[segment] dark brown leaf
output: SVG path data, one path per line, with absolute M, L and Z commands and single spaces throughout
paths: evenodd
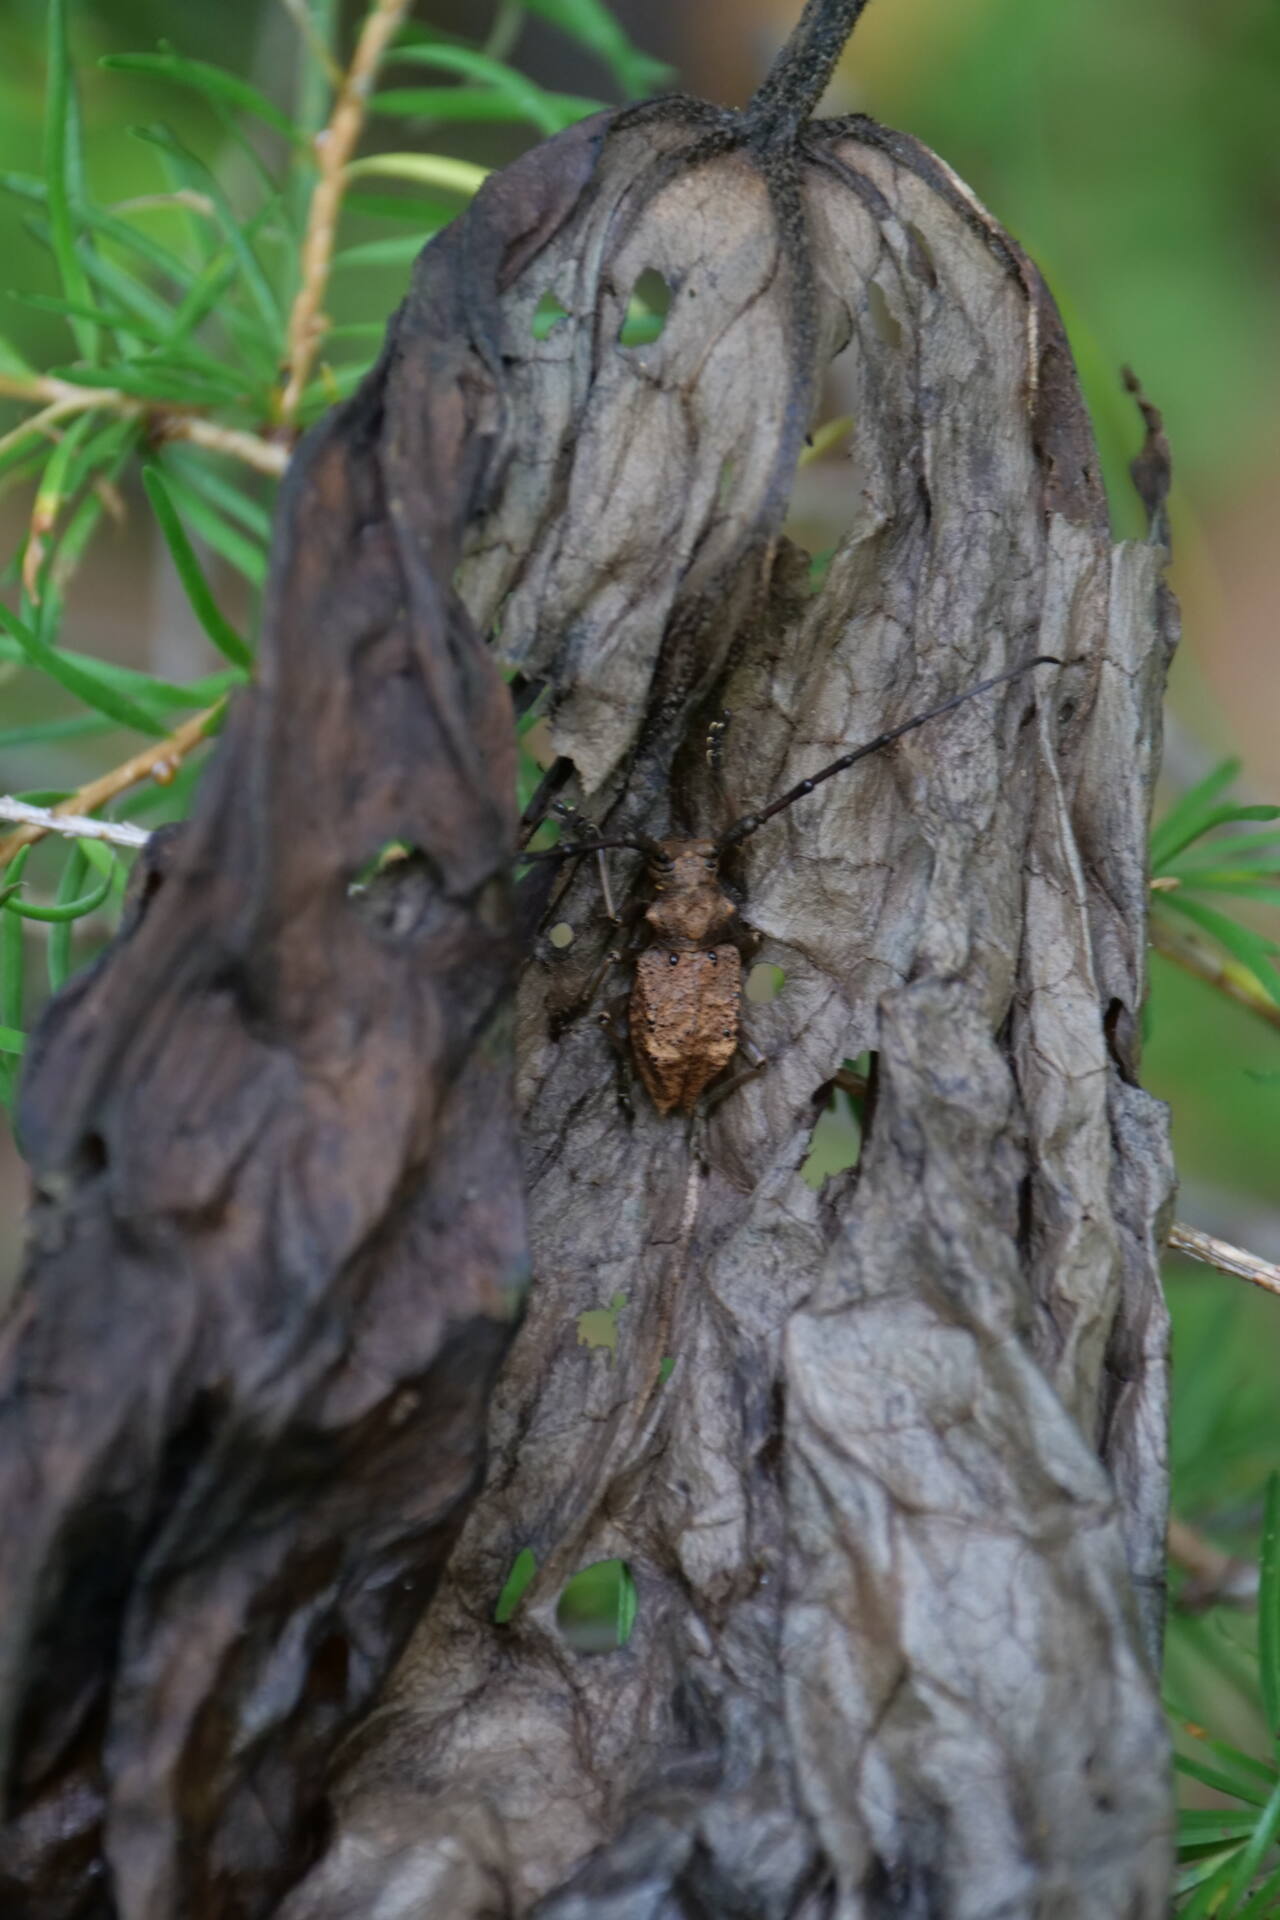
M 12 1886 L 69 1885 L 49 1914 L 91 1913 L 99 1799 L 121 1917 L 429 1920 L 1007 1915 L 1154 1920 L 1168 1909 L 1169 1808 L 1157 1683 L 1165 1491 L 1165 1326 L 1156 1266 L 1172 1181 L 1164 1114 L 1136 1084 L 1145 948 L 1145 836 L 1173 619 L 1158 544 L 1112 548 L 1090 431 L 1057 315 L 1035 269 L 935 156 L 866 120 L 808 121 L 861 0 L 811 0 L 790 50 L 745 115 L 677 99 L 588 123 L 499 176 L 423 260 L 376 377 L 298 461 L 281 528 L 264 684 L 235 714 L 198 817 L 135 931 L 59 1008 L 35 1060 L 25 1124 L 47 1197 L 8 1361 L 0 1495 L 20 1518 L 0 1556 L 13 1771 L 20 1787 Z M 883 728 L 1033 653 L 1063 660 L 956 711 L 780 815 L 743 845 L 736 877 L 784 990 L 747 1016 L 770 1067 L 705 1117 L 621 1112 L 606 1041 L 580 997 L 607 943 L 593 868 L 525 882 L 529 924 L 569 923 L 570 946 L 535 938 L 518 986 L 519 1102 L 534 1281 L 526 1319 L 489 1401 L 489 1478 L 378 1708 L 342 1746 L 327 1836 L 313 1822 L 323 1755 L 364 1706 L 461 1522 L 521 1237 L 500 1026 L 513 974 L 502 863 L 510 843 L 510 716 L 470 621 L 547 700 L 559 787 L 614 836 L 708 826 L 723 803 L 702 753 L 708 718 L 731 708 L 723 771 L 733 804 L 752 808 Z M 855 421 L 847 530 L 817 592 L 783 529 L 797 460 L 823 396 Z M 861 1163 L 816 1195 L 802 1178 L 819 1088 L 861 1051 L 874 1055 Z M 571 1575 L 614 1558 L 631 1568 L 639 1609 L 626 1646 L 590 1656 L 565 1639 L 557 1606 Z M 618 343 L 632 290 L 657 272 L 671 297 L 658 340 Z M 346 883 L 391 838 L 420 850 L 354 913 Z M 522 1549 L 538 1570 L 505 1625 L 494 1606 Z M 549 290 L 569 316 L 540 342 L 532 316 Z

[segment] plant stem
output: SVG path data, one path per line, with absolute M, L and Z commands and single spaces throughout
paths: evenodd
M 746 109 L 746 118 L 781 144 L 789 144 L 815 112 L 838 61 L 869 0 L 808 0 L 805 10 L 773 66 Z
M 142 848 L 151 837 L 149 831 L 126 823 L 106 822 L 84 816 L 55 814 L 52 809 L 32 805 L 8 796 L 0 796 L 0 819 L 40 828 L 41 832 L 70 837 L 94 839 L 129 848 Z
M 508 61 L 518 41 L 525 22 L 525 9 L 524 0 L 498 0 L 493 21 L 484 44 L 483 50 L 487 57 L 499 61 Z
M 288 323 L 287 376 L 280 402 L 280 417 L 285 424 L 293 424 L 327 323 L 322 309 L 330 275 L 339 214 L 346 183 L 345 171 L 362 131 L 375 75 L 390 43 L 408 11 L 411 0 L 374 0 L 363 26 L 350 67 L 342 82 L 327 127 L 315 137 L 320 175 L 312 193 L 301 257 L 301 282 Z
M 1227 1275 L 1241 1278 L 1280 1297 L 1280 1267 L 1255 1255 L 1183 1223 L 1175 1222 L 1170 1232 L 1168 1243 L 1170 1249 Z
M 144 780 L 160 776 L 166 785 L 185 757 L 202 742 L 226 702 L 220 701 L 196 714 L 166 738 L 148 745 L 123 763 L 85 785 L 50 810 L 56 816 L 88 814 Z M 0 842 L 0 868 L 7 864 L 23 846 L 41 840 L 51 829 L 47 824 L 26 824 Z
M 47 375 L 26 377 L 0 374 L 0 396 L 43 404 L 43 412 L 6 436 L 4 446 L 11 445 L 23 430 L 43 431 L 52 421 L 90 410 L 103 410 L 125 418 L 145 420 L 155 440 L 183 440 L 236 459 L 271 477 L 280 477 L 288 463 L 288 449 L 244 430 L 221 426 L 196 413 L 164 403 L 146 402 L 112 388 L 85 387 Z
M 1164 918 L 1154 915 L 1150 919 L 1149 938 L 1156 951 L 1276 1028 L 1280 1030 L 1280 1006 L 1255 979 L 1237 964 L 1218 955 L 1192 937 L 1170 926 Z
M 1180 1612 L 1200 1612 L 1215 1604 L 1249 1608 L 1257 1605 L 1259 1586 L 1259 1571 L 1256 1562 L 1241 1559 L 1223 1552 L 1185 1522 L 1171 1514 L 1168 1525 L 1167 1548 L 1170 1561 L 1189 1576 L 1175 1603 Z

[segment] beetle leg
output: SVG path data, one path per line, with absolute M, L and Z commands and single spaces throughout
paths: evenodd
M 740 1030 L 738 1036 L 738 1048 L 748 1062 L 751 1073 L 756 1073 L 764 1069 L 768 1064 L 767 1056 Z
M 619 935 L 608 947 L 575 1008 L 574 1013 L 585 1011 L 591 1006 L 602 984 L 613 968 L 626 960 L 631 931 L 644 910 L 644 902 L 636 900 L 616 920 Z
M 628 950 L 631 935 L 645 908 L 645 900 L 638 898 L 627 905 L 617 919 L 618 933 L 605 952 L 586 985 L 571 1004 L 553 1017 L 551 1031 L 557 1038 L 565 1029 L 589 1010 L 606 978 L 614 968 L 629 957 Z
M 768 1057 L 739 1029 L 737 1046 L 749 1065 L 735 1073 L 726 1081 L 712 1090 L 707 1097 L 703 1111 L 708 1115 L 733 1093 L 758 1076 L 768 1065 Z
M 745 965 L 749 966 L 754 960 L 764 941 L 764 936 L 760 931 L 738 916 L 734 921 L 727 936 L 731 943 L 736 946 Z
M 618 1103 L 628 1121 L 634 1121 L 635 1111 L 632 1095 L 632 1063 L 626 1012 L 628 996 L 624 994 L 596 1017 L 615 1053 L 617 1072 L 617 1095 Z

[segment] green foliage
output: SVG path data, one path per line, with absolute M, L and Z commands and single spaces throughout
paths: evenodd
M 524 1593 L 532 1581 L 537 1571 L 537 1562 L 532 1550 L 526 1547 L 517 1555 L 497 1601 L 493 1617 L 496 1625 L 506 1625 L 514 1614 Z
M 1262 1920 L 1280 1910 L 1280 1697 L 1280 1477 L 1272 1473 L 1267 1486 L 1261 1553 L 1256 1652 L 1241 1656 L 1252 1675 L 1247 1683 L 1263 1705 L 1268 1748 L 1265 1759 L 1211 1735 L 1185 1712 L 1172 1713 L 1176 1768 L 1182 1776 L 1226 1804 L 1183 1808 L 1179 1818 L 1179 1914 L 1183 1920 L 1246 1920 Z
M 580 1653 L 609 1653 L 625 1647 L 632 1636 L 638 1613 L 638 1594 L 630 1567 L 618 1558 L 592 1564 L 571 1577 L 562 1592 L 557 1606 L 556 1623 L 569 1645 Z
M 41 10 L 47 69 L 41 172 L 12 170 L 34 147 L 21 62 L 4 98 L 14 142 L 0 153 L 10 252 L 35 288 L 11 303 L 12 343 L 0 337 L 0 379 L 32 388 L 0 433 L 0 486 L 34 507 L 7 573 L 17 610 L 0 603 L 0 678 L 7 702 L 0 749 L 32 766 L 41 805 L 205 711 L 213 732 L 222 701 L 249 676 L 268 546 L 278 457 L 294 428 L 281 416 L 289 322 L 318 156 L 313 137 L 330 113 L 337 5 L 309 0 L 317 41 L 300 55 L 296 98 L 282 104 L 213 56 L 241 28 L 190 9 L 186 47 L 96 53 L 89 0 L 48 0 Z M 1096 415 L 1114 500 L 1121 501 L 1133 422 L 1115 373 L 1129 355 L 1169 412 L 1177 454 L 1220 472 L 1268 417 L 1257 398 L 1275 334 L 1264 276 L 1232 273 L 1277 176 L 1268 86 L 1280 49 L 1277 9 L 1254 5 L 1173 24 L 1159 0 L 1068 14 L 1049 0 L 994 0 L 943 60 L 912 53 L 910 95 L 865 103 L 935 142 L 1051 268 Z M 352 166 L 326 304 L 334 316 L 295 423 L 305 427 L 364 377 L 419 247 L 450 220 L 516 138 L 554 132 L 596 109 L 596 100 L 535 85 L 513 57 L 527 15 L 592 57 L 599 89 L 628 99 L 666 88 L 670 73 L 631 44 L 602 0 L 502 0 L 484 43 L 414 25 L 404 28 L 370 98 L 378 149 Z M 1193 1791 L 1224 1803 L 1187 1807 L 1180 1836 L 1184 1914 L 1280 1914 L 1277 1498 L 1272 1480 L 1265 1512 L 1259 1628 L 1224 1612 L 1170 1618 L 1169 1684 L 1192 1711 L 1179 1715 L 1180 1773 Z M 1260 1532 L 1267 1475 L 1280 1461 L 1265 1360 L 1280 1348 L 1273 1303 L 1170 1277 L 1175 1321 L 1174 1495 L 1178 1510 L 1247 1552 Z M 1276 1000 L 1280 974 L 1266 921 L 1280 900 L 1280 810 L 1232 805 L 1227 762 L 1168 811 L 1153 838 L 1154 914 L 1191 928 Z M 10 1100 L 27 1034 L 42 1005 L 112 929 L 129 858 L 92 841 L 44 842 L 0 871 L 0 1098 Z M 64 645 L 64 607 L 79 570 L 121 497 L 132 515 L 150 514 L 211 648 L 202 669 L 174 680 Z M 1204 1114 L 1215 1152 L 1271 1162 L 1280 1060 L 1236 1031 L 1252 1016 L 1156 972 L 1154 1060 L 1184 1046 L 1180 1129 Z M 610 1652 L 626 1645 L 636 1622 L 636 1581 L 614 1560 L 575 1575 L 557 1614 L 570 1645 Z M 186 812 L 201 774 L 196 752 L 169 783 L 121 790 L 111 810 L 151 825 Z M 809 1163 L 815 1181 L 857 1155 L 857 1109 L 838 1093 Z M 661 292 L 633 301 L 621 345 L 640 345 L 662 331 Z M 167 430 L 191 418 L 257 445 L 260 461 Z M 494 1613 L 509 1622 L 537 1569 L 530 1548 L 517 1556 Z M 1128 96 L 1146 76 L 1175 108 L 1135 125 Z M 521 799 L 535 790 L 537 709 L 522 717 Z M 585 1331 L 612 1355 L 621 1300 Z M 879 17 L 920 38 L 908 5 Z M 1205 1038 L 1217 1017 L 1234 1022 L 1230 1046 Z M 1096 104 L 1087 141 L 1079 140 L 1079 101 Z M 545 333 L 564 315 L 550 300 L 534 322 Z M 1140 138 L 1144 165 L 1116 144 Z
M 1280 905 L 1280 831 L 1234 831 L 1253 823 L 1280 820 L 1280 806 L 1223 804 L 1219 797 L 1239 774 L 1240 762 L 1227 759 L 1179 799 L 1154 831 L 1151 844 L 1151 871 L 1156 885 L 1152 912 L 1180 916 L 1217 941 L 1280 1004 L 1280 980 L 1272 956 L 1280 951 L 1279 943 L 1195 896 L 1203 894 L 1232 896 L 1273 906 Z
M 43 377 L 16 348 L 0 339 L 0 370 L 22 410 L 0 441 L 0 485 L 20 483 L 35 494 L 29 529 L 7 572 L 20 587 L 16 612 L 0 602 L 0 675 L 30 717 L 0 730 L 2 749 L 51 753 L 76 740 L 118 758 L 146 741 L 166 742 L 177 720 L 208 708 L 214 732 L 223 698 L 251 675 L 257 603 L 266 575 L 272 492 L 285 441 L 359 384 L 378 351 L 395 294 L 369 270 L 394 267 L 401 281 L 412 259 L 483 179 L 486 169 L 449 152 L 382 153 L 354 164 L 350 176 L 382 175 L 396 192 L 346 195 L 346 228 L 393 224 L 394 236 L 338 246 L 332 297 L 345 317 L 329 330 L 295 421 L 285 419 L 290 316 L 300 289 L 302 238 L 319 165 L 313 136 L 331 110 L 338 8 L 315 3 L 293 112 L 227 67 L 171 48 L 107 54 L 100 62 L 125 122 L 136 90 L 203 112 L 217 133 L 213 158 L 200 152 L 199 129 L 152 116 L 128 129 L 144 156 L 130 197 L 96 188 L 86 173 L 80 95 L 88 70 L 72 58 L 72 37 L 84 15 L 65 0 L 47 6 L 43 172 L 0 174 L 0 188 L 21 210 L 28 234 L 49 259 L 58 289 L 13 296 L 57 329 Z M 107 509 L 122 492 L 136 509 L 148 506 L 199 625 L 227 666 L 178 683 L 63 646 L 65 596 Z M 105 936 L 124 889 L 124 862 L 100 843 L 84 841 L 22 849 L 0 881 L 0 1095 L 9 1103 L 25 1028 L 42 995 L 29 946 L 44 944 L 49 988 L 58 989 L 76 961 Z M 392 47 L 388 67 L 441 77 L 430 89 L 384 87 L 371 102 L 376 113 L 500 130 L 516 121 L 547 135 L 596 110 L 599 102 L 544 90 L 501 55 L 517 41 L 526 7 L 505 0 L 486 46 L 410 24 Z M 659 85 L 666 72 L 635 49 L 598 0 L 530 0 L 529 9 L 593 55 L 604 78 L 626 96 Z M 164 787 L 119 791 L 117 814 L 179 817 L 198 781 L 199 756 Z M 232 618 L 214 561 L 236 576 L 248 618 Z M 439 198 L 403 190 L 403 182 L 440 188 Z M 538 771 L 524 755 L 521 781 L 531 789 Z M 350 315 L 353 284 L 367 304 Z M 187 438 L 189 420 L 210 430 Z

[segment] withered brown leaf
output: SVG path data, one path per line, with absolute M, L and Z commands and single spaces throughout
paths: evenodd
M 1136 1084 L 1145 926 L 1145 834 L 1173 621 L 1158 543 L 1112 547 L 1090 430 L 1057 314 L 1033 266 L 937 157 L 866 119 L 810 120 L 860 0 L 811 0 L 787 54 L 744 114 L 679 99 L 588 121 L 509 168 L 423 257 L 376 374 L 298 456 L 279 527 L 262 685 L 234 713 L 196 822 L 134 928 L 53 1013 L 30 1073 L 24 1125 L 45 1198 L 3 1375 L 0 1687 L 17 1808 L 5 1863 L 12 1895 L 66 1916 L 551 1916 L 1162 1915 L 1168 1899 L 1168 1802 L 1156 1681 L 1165 1489 L 1164 1322 L 1155 1262 L 1172 1181 L 1163 1114 Z M 719 802 L 701 750 L 708 715 L 731 708 L 724 777 L 748 806 L 890 723 L 1034 651 L 1069 665 L 999 691 L 781 816 L 744 848 L 738 877 L 784 991 L 749 1017 L 771 1068 L 699 1126 L 617 1106 L 605 1044 L 591 1018 L 566 1019 L 606 940 L 593 873 L 526 882 L 526 922 L 568 921 L 570 948 L 534 939 L 518 985 L 520 1151 L 534 1280 L 527 1317 L 491 1394 L 524 1243 L 502 1022 L 515 979 L 504 868 L 512 843 L 510 714 L 476 628 L 546 701 L 560 783 L 615 832 L 700 825 Z M 818 588 L 783 530 L 797 460 L 825 391 L 854 422 L 848 526 Z M 801 1176 L 820 1086 L 869 1049 L 875 1095 L 858 1167 L 815 1194 Z M 571 1574 L 612 1557 L 631 1567 L 640 1609 L 626 1648 L 593 1659 L 565 1643 L 556 1604 Z M 327 1834 L 317 1823 L 325 1763 L 436 1589 L 377 1709 L 342 1749 Z M 656 270 L 672 297 L 657 341 L 618 343 L 632 290 Z M 418 850 L 356 910 L 347 883 L 390 840 Z M 615 1353 L 579 1341 L 580 1316 L 622 1295 Z M 538 1571 L 507 1625 L 493 1607 L 522 1548 Z M 441 1578 L 475 1473 L 487 1402 L 489 1477 Z M 568 317 L 540 341 L 532 316 L 551 291 Z

